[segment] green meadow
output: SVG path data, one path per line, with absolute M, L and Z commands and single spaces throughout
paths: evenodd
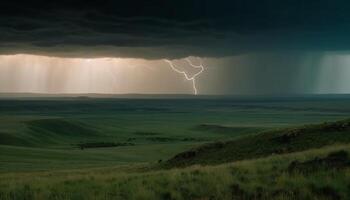
M 122 166 L 117 167 L 89 169 L 23 173 L 13 173 L 3 174 L 0 183 L 1 187 L 0 194 L 0 199 L 345 199 L 349 198 L 350 174 L 349 167 L 336 168 L 319 165 L 310 171 L 294 171 L 290 169 L 291 163 L 297 161 L 301 162 L 313 161 L 315 157 L 326 158 L 331 154 L 337 154 L 350 153 L 350 145 L 336 146 L 284 155 L 277 155 L 254 160 L 241 161 L 214 166 L 193 166 L 186 168 L 164 170 L 160 169 L 156 170 L 137 165 L 128 167 Z
M 32 98 L 0 99 L 0 199 L 345 199 L 350 196 L 350 123 L 348 119 L 350 115 L 350 98 L 346 96 L 310 96 L 308 97 L 212 97 L 190 98 L 138 98 L 134 99 L 118 98 Z

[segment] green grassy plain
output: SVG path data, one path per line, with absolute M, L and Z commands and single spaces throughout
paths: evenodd
M 86 167 L 101 167 L 119 164 L 138 163 L 154 163 L 161 159 L 166 160 L 178 153 L 208 142 L 230 139 L 266 130 L 305 124 L 344 119 L 350 116 L 350 100 L 346 98 L 334 99 L 267 99 L 232 99 L 228 98 L 208 99 L 88 99 L 65 98 L 61 99 L 34 99 L 0 100 L 0 152 L 0 171 L 32 171 L 50 169 L 66 169 Z M 106 148 L 96 148 L 80 150 L 78 144 L 95 142 L 133 143 L 133 146 L 125 146 Z
M 0 100 L 0 199 L 272 199 L 346 199 L 350 194 L 349 167 L 316 168 L 313 173 L 289 172 L 292 161 L 304 162 L 326 157 L 333 152 L 345 151 L 349 153 L 349 129 L 329 130 L 324 122 L 330 122 L 347 119 L 350 115 L 350 98 L 339 97 L 275 98 L 259 98 L 138 99 L 112 99 L 68 98 Z M 203 149 L 190 159 L 170 159 L 194 149 Z M 219 148 L 202 148 L 219 144 Z

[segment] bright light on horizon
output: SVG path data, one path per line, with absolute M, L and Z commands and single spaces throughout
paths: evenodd
M 53 57 L 21 54 L 15 55 L 6 55 L 0 56 L 0 92 L 41 93 L 104 93 L 113 94 L 136 93 L 192 93 L 190 85 L 182 82 L 180 77 L 175 74 L 163 60 L 149 60 L 129 58 L 71 58 Z

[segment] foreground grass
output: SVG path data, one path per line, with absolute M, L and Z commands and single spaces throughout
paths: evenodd
M 326 169 L 318 166 L 312 171 L 307 173 L 289 170 L 292 161 L 306 162 L 316 157 L 323 158 L 333 152 L 345 151 L 350 154 L 350 145 L 343 145 L 311 150 L 297 153 L 282 155 L 277 155 L 266 158 L 247 161 L 242 161 L 216 166 L 194 166 L 182 169 L 162 170 L 149 169 L 144 166 L 123 167 L 82 170 L 27 173 L 5 174 L 0 174 L 0 199 L 109 199 L 346 199 L 350 194 L 350 167 L 340 168 L 330 168 Z

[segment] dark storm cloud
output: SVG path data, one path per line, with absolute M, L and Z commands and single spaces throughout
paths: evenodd
M 156 0 L 140 1 L 94 0 L 66 0 L 56 1 L 28 0 L 23 2 L 18 0 L 1 0 L 0 5 L 0 53 L 4 54 L 23 53 L 43 54 L 47 55 L 80 57 L 84 56 L 103 56 L 155 58 L 172 58 L 193 55 L 218 57 L 254 51 L 309 50 L 350 50 L 350 3 L 346 0 L 230 0 L 224 1 L 202 0 L 178 0 L 174 1 Z

